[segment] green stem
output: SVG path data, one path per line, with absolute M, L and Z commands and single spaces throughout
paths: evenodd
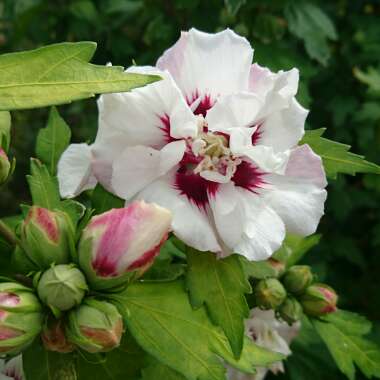
M 3 236 L 6 241 L 12 245 L 20 244 L 20 242 L 19 240 L 13 232 L 4 222 L 0 220 L 0 235 Z

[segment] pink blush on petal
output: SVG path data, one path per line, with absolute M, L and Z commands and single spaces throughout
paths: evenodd
M 9 307 L 13 307 L 17 306 L 20 302 L 20 300 L 19 296 L 13 293 L 3 292 L 1 293 L 0 294 L 0 306 Z
M 105 228 L 98 246 L 96 256 L 92 263 L 94 269 L 99 276 L 106 277 L 118 276 L 117 265 L 121 257 L 125 254 L 129 247 L 130 243 L 133 238 L 134 231 L 142 219 L 147 217 L 149 213 L 146 209 L 142 208 L 140 204 L 136 202 L 129 205 L 129 207 L 122 209 L 115 209 L 97 218 L 91 225 L 92 228 L 104 224 Z

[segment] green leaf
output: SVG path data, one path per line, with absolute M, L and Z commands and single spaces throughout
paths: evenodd
M 245 372 L 253 373 L 253 365 L 264 366 L 275 361 L 282 360 L 283 356 L 256 346 L 253 342 L 246 339 L 240 360 L 235 360 L 232 353 L 227 339 L 223 333 L 210 322 L 204 309 L 192 310 L 183 282 L 177 281 L 162 283 L 135 283 L 129 286 L 123 293 L 111 296 L 120 304 L 120 309 L 123 313 L 127 327 L 142 348 L 161 362 L 184 375 L 189 380 L 225 380 L 224 367 L 217 355 L 219 355 L 232 365 Z
M 156 360 L 152 360 L 148 366 L 142 370 L 142 375 L 141 380 L 151 380 L 155 379 L 170 380 L 186 380 L 186 377 L 175 371 L 169 367 L 160 362 Z
M 35 159 L 31 159 L 31 175 L 27 175 L 27 179 L 32 197 L 33 205 L 35 205 L 46 208 L 52 210 L 60 206 L 60 199 L 58 187 L 58 183 L 56 178 L 51 176 L 46 166 L 42 164 L 39 160 Z
M 237 255 L 233 255 L 223 259 L 218 259 L 214 253 L 200 252 L 193 250 L 188 250 L 187 256 L 188 260 L 188 270 L 186 278 L 186 284 L 190 294 L 191 303 L 194 308 L 198 308 L 205 304 L 209 315 L 213 323 L 221 327 L 225 333 L 231 345 L 232 350 L 236 358 L 239 357 L 243 346 L 244 332 L 244 319 L 249 316 L 249 309 L 245 297 L 245 293 L 251 293 L 251 288 L 241 263 Z
M 367 85 L 368 85 L 369 89 L 374 92 L 379 94 L 380 92 L 380 70 L 378 70 L 373 67 L 369 67 L 366 72 L 362 71 L 358 68 L 354 68 L 354 74 L 356 78 Z
M 11 130 L 11 116 L 9 112 L 5 111 L 1 112 L 0 113 L 0 148 L 2 148 L 7 152 L 8 152 L 10 144 L 10 138 L 11 138 L 10 134 Z
M 47 127 L 40 130 L 37 137 L 36 148 L 36 152 L 37 158 L 43 162 L 48 167 L 50 174 L 55 175 L 56 173 L 58 162 L 62 154 L 69 144 L 71 137 L 71 131 L 69 127 L 60 115 L 55 107 L 52 107 L 50 113 L 47 125 Z
M 136 343 L 129 334 L 124 334 L 120 347 L 108 353 L 100 355 L 89 354 L 83 353 L 78 359 L 77 372 L 78 370 L 78 380 L 136 380 L 140 379 L 141 366 L 142 368 L 144 366 L 147 355 Z
M 316 234 L 306 237 L 302 237 L 295 235 L 291 234 L 287 234 L 285 239 L 281 247 L 273 256 L 273 258 L 286 263 L 287 267 L 294 265 L 301 260 L 304 255 L 312 248 L 318 244 L 321 238 L 321 234 Z
M 306 50 L 310 57 L 316 59 L 322 64 L 326 65 L 331 55 L 330 49 L 328 45 L 328 40 L 337 40 L 337 35 L 335 27 L 331 20 L 320 8 L 313 4 L 308 2 L 302 2 L 290 1 L 285 9 L 285 16 L 288 22 L 290 32 L 304 41 Z
M 45 350 L 39 340 L 36 340 L 27 350 L 23 352 L 23 365 L 26 379 L 37 380 L 78 380 L 76 369 L 75 355 L 71 354 L 61 354 L 54 352 Z
M 367 378 L 375 377 L 380 378 L 380 347 L 374 343 L 364 338 L 363 335 L 367 334 L 371 328 L 371 324 L 362 317 L 356 314 L 344 311 L 339 311 L 319 320 L 313 320 L 313 324 L 316 330 L 326 345 L 340 370 L 351 380 L 355 379 L 355 363 Z
M 103 186 L 98 183 L 92 194 L 91 198 L 92 204 L 92 208 L 95 210 L 95 214 L 100 214 L 104 212 L 108 211 L 113 208 L 120 208 L 124 207 L 125 202 L 126 201 L 122 199 L 105 190 Z
M 225 0 L 225 5 L 227 9 L 232 15 L 236 15 L 240 8 L 240 7 L 246 3 L 246 0 Z
M 342 379 L 334 363 L 326 348 L 311 324 L 306 318 L 303 318 L 301 322 L 301 329 L 298 335 L 292 343 L 291 347 L 292 353 L 285 362 L 287 378 L 293 380 L 304 380 L 309 378 L 311 372 L 315 379 L 331 380 Z
M 364 160 L 364 157 L 353 153 L 349 152 L 350 146 L 321 137 L 326 129 L 322 128 L 316 130 L 306 131 L 305 135 L 299 144 L 308 144 L 313 150 L 317 154 L 322 158 L 326 174 L 330 178 L 335 179 L 339 173 L 354 175 L 357 173 L 367 173 L 380 174 L 380 166 Z
M 0 56 L 0 110 L 8 110 L 32 108 L 65 103 L 94 96 L 94 94 L 127 91 L 157 81 L 160 77 L 128 73 L 124 73 L 122 67 L 100 66 L 87 63 L 92 57 L 96 49 L 96 42 L 79 42 L 77 43 L 60 43 L 25 52 L 6 54 Z
M 56 177 L 50 174 L 46 166 L 36 159 L 31 159 L 31 175 L 27 175 L 27 179 L 32 197 L 33 205 L 46 208 L 50 210 L 54 210 L 58 209 L 67 213 L 75 227 L 86 211 L 84 206 L 80 203 L 74 200 L 65 200 L 61 201 L 59 191 L 58 182 Z

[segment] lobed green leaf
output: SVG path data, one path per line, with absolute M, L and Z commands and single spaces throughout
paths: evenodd
M 161 79 L 157 76 L 125 73 L 122 67 L 102 66 L 87 63 L 92 57 L 96 49 L 96 42 L 79 42 L 77 43 L 64 43 L 54 44 L 30 51 L 6 54 L 0 55 L 0 110 L 9 110 L 33 108 L 49 105 L 56 105 L 90 97 L 101 93 L 122 92 L 154 82 Z
M 365 160 L 364 157 L 353 153 L 349 152 L 350 146 L 321 137 L 326 129 L 322 128 L 316 130 L 306 131 L 305 135 L 299 144 L 308 144 L 313 150 L 317 154 L 322 158 L 326 174 L 330 178 L 335 179 L 339 173 L 354 175 L 357 173 L 367 173 L 380 174 L 380 166 Z

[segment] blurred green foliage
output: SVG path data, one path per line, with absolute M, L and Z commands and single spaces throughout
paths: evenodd
M 135 62 L 139 65 L 153 64 L 163 51 L 175 42 L 181 31 L 194 27 L 206 31 L 213 32 L 229 27 L 248 38 L 255 49 L 255 61 L 274 70 L 299 68 L 301 76 L 299 99 L 304 106 L 311 109 L 306 128 L 327 128 L 325 137 L 352 145 L 353 152 L 365 155 L 368 160 L 380 163 L 380 1 L 342 0 L 331 1 L 249 0 L 135 0 L 1 0 L 0 5 L 0 53 L 18 51 L 57 42 L 90 40 L 99 43 L 94 62 L 128 66 Z M 318 273 L 321 281 L 327 282 L 338 290 L 342 307 L 363 313 L 373 320 L 380 321 L 379 275 L 380 271 L 380 178 L 372 175 L 357 175 L 356 177 L 342 176 L 330 182 L 326 213 L 319 228 L 323 238 L 305 259 Z M 28 168 L 28 156 L 33 155 L 36 133 L 47 123 L 48 109 L 13 112 L 13 134 L 12 151 L 19 161 L 15 176 L 0 200 L 2 214 L 18 213 L 18 203 L 28 201 L 24 174 Z M 60 108 L 60 113 L 72 128 L 74 141 L 92 140 L 96 132 L 97 112 L 94 100 L 85 100 Z

